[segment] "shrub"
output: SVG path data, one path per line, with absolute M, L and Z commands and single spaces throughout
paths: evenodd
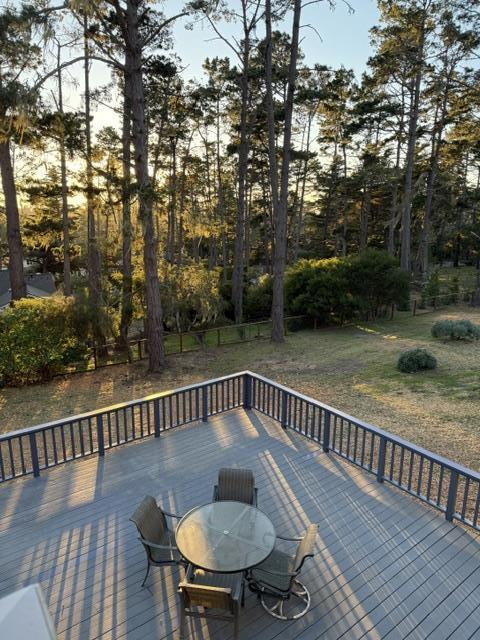
M 54 374 L 62 371 L 64 365 L 74 361 L 78 361 L 86 357 L 87 350 L 79 339 L 79 329 L 75 303 L 73 298 L 52 297 L 39 299 L 23 299 L 16 302 L 0 314 L 0 386 L 8 385 L 12 386 L 40 382 L 50 379 Z
M 359 309 L 375 317 L 384 308 L 394 303 L 402 309 L 409 305 L 409 275 L 399 268 L 397 260 L 386 252 L 374 249 L 369 249 L 358 255 L 350 256 L 347 260 L 349 290 Z
M 438 297 L 440 294 L 440 288 L 439 271 L 434 269 L 429 275 L 423 286 L 421 294 L 421 302 L 420 307 L 424 309 L 428 302 L 432 302 L 432 299 Z
M 480 326 L 475 324 L 468 320 L 465 319 L 461 320 L 441 320 L 434 323 L 431 330 L 431 334 L 435 338 L 446 340 L 476 340 L 480 339 Z
M 383 251 L 370 249 L 359 255 L 346 258 L 334 258 L 322 260 L 301 260 L 288 269 L 285 282 L 285 293 L 287 312 L 292 315 L 305 314 L 322 322 L 331 320 L 344 321 L 360 316 L 371 315 L 376 316 L 388 306 L 394 303 L 400 306 L 408 305 L 409 295 L 408 275 L 401 271 L 396 260 Z
M 436 358 L 429 352 L 426 349 L 418 348 L 417 349 L 409 350 L 401 353 L 398 360 L 397 367 L 401 372 L 408 373 L 414 373 L 421 370 L 427 370 L 436 368 L 437 364 Z
M 345 262 L 335 258 L 320 260 L 301 260 L 287 270 L 285 282 L 285 296 L 287 312 L 290 315 L 307 315 L 322 322 L 327 322 L 333 319 L 341 320 L 351 318 L 354 314 L 354 309 L 348 291 L 348 283 Z
M 260 276 L 256 284 L 251 284 L 246 290 L 244 302 L 244 314 L 247 321 L 259 320 L 269 318 L 271 314 L 272 298 L 272 277 L 268 274 Z

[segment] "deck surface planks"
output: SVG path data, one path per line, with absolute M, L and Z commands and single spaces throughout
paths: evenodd
M 39 479 L 28 478 L 12 481 L 0 487 L 0 596 L 31 583 L 40 581 L 61 640 L 119 639 L 138 640 L 179 639 L 176 588 L 180 577 L 177 568 L 152 569 L 145 590 L 140 588 L 146 560 L 129 517 L 145 493 L 153 494 L 166 509 L 180 514 L 196 505 L 209 502 L 220 466 L 243 466 L 254 470 L 259 491 L 259 505 L 271 518 L 281 536 L 298 535 L 310 521 L 320 525 L 315 559 L 306 564 L 302 575 L 312 594 L 312 608 L 303 619 L 289 624 L 273 620 L 262 610 L 253 594 L 248 594 L 241 622 L 241 638 L 262 640 L 411 639 L 466 639 L 480 637 L 480 537 L 445 521 L 441 515 L 389 486 L 377 483 L 375 477 L 321 450 L 318 445 L 256 413 L 240 409 L 210 419 L 208 423 L 196 423 L 108 452 L 103 460 L 95 456 L 46 471 Z M 231 638 L 232 628 L 226 623 L 198 621 L 191 628 L 190 637 L 223 640 Z

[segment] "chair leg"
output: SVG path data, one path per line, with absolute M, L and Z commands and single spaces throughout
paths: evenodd
M 241 602 L 241 606 L 244 607 L 245 605 L 245 581 L 242 577 L 242 589 Z
M 234 640 L 238 640 L 239 638 L 239 614 L 238 609 L 235 617 L 234 620 Z
M 183 606 L 183 602 L 181 603 L 180 622 L 180 638 L 181 640 L 185 637 L 186 617 L 185 612 Z
M 148 577 L 150 569 L 150 563 L 148 563 L 147 566 L 147 570 L 143 581 L 141 585 L 142 589 L 143 588 Z

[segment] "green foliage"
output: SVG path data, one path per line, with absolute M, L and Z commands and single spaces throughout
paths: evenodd
M 346 277 L 345 261 L 335 258 L 320 260 L 301 260 L 287 270 L 285 282 L 285 296 L 288 315 L 300 315 L 304 314 L 326 323 L 334 319 L 343 319 L 352 315 L 354 310 L 353 303 L 348 293 L 348 284 Z
M 409 279 L 408 274 L 399 268 L 397 260 L 386 252 L 374 249 L 368 249 L 358 255 L 351 256 L 347 260 L 347 277 L 349 290 L 356 302 L 357 307 L 362 311 L 368 313 L 372 316 L 376 316 L 381 308 L 394 303 L 401 307 L 408 305 L 409 297 Z
M 159 276 L 161 285 L 164 319 L 166 326 L 172 330 L 187 331 L 194 328 L 199 328 L 212 325 L 222 311 L 222 302 L 219 292 L 219 270 L 209 270 L 202 264 L 193 263 L 180 267 L 164 261 L 159 265 Z
M 480 339 L 480 326 L 473 323 L 469 320 L 464 319 L 462 320 L 440 320 L 434 323 L 431 330 L 431 334 L 435 338 L 446 340 L 476 340 Z
M 428 351 L 422 348 L 418 348 L 402 352 L 399 357 L 397 364 L 397 368 L 402 372 L 407 373 L 414 373 L 423 370 L 428 370 L 435 369 L 437 365 L 436 358 Z
M 426 281 L 423 286 L 421 294 L 421 308 L 424 308 L 429 301 L 431 303 L 433 298 L 440 296 L 440 277 L 439 270 L 437 269 L 430 273 Z
M 335 258 L 320 260 L 301 260 L 291 267 L 286 273 L 285 291 L 287 310 L 290 315 L 305 314 L 321 322 L 350 320 L 356 317 L 375 316 L 384 308 L 393 303 L 400 305 L 408 304 L 409 290 L 408 277 L 398 266 L 396 260 L 383 251 L 369 249 L 361 254 L 345 258 Z
M 76 311 L 76 306 L 73 298 L 52 297 L 39 299 L 23 299 L 0 313 L 0 386 L 16 386 L 44 381 L 50 379 L 68 363 L 80 360 L 86 356 L 86 349 L 79 340 L 81 326 Z
M 244 313 L 246 321 L 259 320 L 269 318 L 271 314 L 272 298 L 272 289 L 273 283 L 271 275 L 265 274 L 259 278 L 257 282 L 248 287 L 245 294 L 244 305 Z

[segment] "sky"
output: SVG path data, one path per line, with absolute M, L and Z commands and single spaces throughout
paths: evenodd
M 337 0 L 337 7 L 332 11 L 325 1 L 305 7 L 302 14 L 302 39 L 301 46 L 306 56 L 306 63 L 318 63 L 334 67 L 344 66 L 352 69 L 359 75 L 363 72 L 370 53 L 369 38 L 369 29 L 379 20 L 376 0 L 350 0 L 353 14 L 342 0 Z M 175 48 L 187 66 L 185 73 L 186 77 L 200 77 L 202 73 L 203 58 L 230 55 L 231 51 L 225 43 L 218 39 L 208 26 L 196 26 L 194 31 L 185 30 L 185 21 L 177 24 L 174 30 Z M 170 0 L 166 3 L 169 13 L 182 4 L 179 0 Z M 283 29 L 290 33 L 291 25 L 287 20 Z M 263 35 L 263 23 L 260 27 L 259 34 Z M 311 24 L 320 35 L 306 25 Z M 233 33 L 234 29 L 231 25 L 228 32 Z
M 349 0 L 353 11 L 351 12 L 343 0 L 338 0 L 335 10 L 330 9 L 328 4 L 325 0 L 317 4 L 313 4 L 305 8 L 302 14 L 301 46 L 305 56 L 305 65 L 317 63 L 337 68 L 341 66 L 352 68 L 359 77 L 364 70 L 371 52 L 369 42 L 369 29 L 378 21 L 378 8 L 375 0 Z M 184 28 L 189 19 L 176 22 L 173 31 L 174 49 L 181 59 L 185 69 L 183 73 L 185 79 L 202 79 L 203 73 L 202 65 L 205 58 L 232 56 L 230 48 L 222 41 L 218 39 L 207 24 L 198 24 L 191 30 Z M 76 69 L 70 74 L 78 80 L 80 86 L 68 92 L 68 108 L 80 108 L 83 79 L 81 65 L 76 65 Z M 106 125 L 111 125 L 118 118 L 108 108 L 99 106 L 94 113 L 93 127 L 95 131 Z M 108 83 L 110 76 L 109 70 L 99 63 L 93 63 L 91 75 L 91 85 L 96 86 Z M 166 0 L 165 9 L 168 16 L 180 11 L 183 5 L 183 0 Z M 234 24 L 222 26 L 222 32 L 228 35 L 234 35 L 238 29 Z M 282 28 L 288 33 L 291 29 L 291 13 Z M 261 22 L 258 35 L 262 37 L 264 28 Z M 305 25 L 312 25 L 313 29 Z

